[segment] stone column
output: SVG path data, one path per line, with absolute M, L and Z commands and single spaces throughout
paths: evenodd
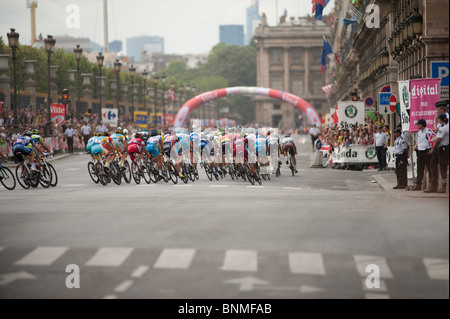
M 309 50 L 305 50 L 304 53 L 304 70 L 305 68 L 304 77 L 304 93 L 306 98 L 308 98 L 311 96 L 310 85 L 310 76 L 311 78 L 310 72 L 310 68 L 311 64 L 310 61 L 311 55 L 311 51 Z
M 29 77 L 24 83 L 24 87 L 27 92 L 30 93 L 30 111 L 35 111 L 37 110 L 36 101 L 36 90 L 37 84 L 32 78 L 35 74 L 35 70 L 34 66 L 37 61 L 35 60 L 25 60 L 25 72 L 28 77 Z
M 132 87 L 134 106 L 135 110 L 139 110 L 138 103 L 139 105 L 138 94 L 138 87 L 139 85 L 135 83 L 135 85 L 134 83 Z
M 109 80 L 110 84 L 111 94 L 111 98 L 113 101 L 114 108 L 118 108 L 117 91 L 118 87 L 117 86 L 117 80 L 113 79 L 115 80 Z
M 97 82 L 96 81 L 97 89 L 98 89 L 97 92 L 100 93 L 99 89 L 100 87 L 99 85 L 101 85 L 101 91 L 102 102 L 100 106 L 100 108 L 104 108 L 105 107 L 106 91 L 106 87 L 105 82 L 107 78 L 106 76 L 101 76 L 101 78 L 100 80 L 98 75 L 96 78 Z M 97 99 L 100 99 L 100 97 L 98 94 Z
M 59 66 L 52 65 L 54 66 L 50 66 L 50 94 L 52 103 L 58 103 L 58 87 L 56 83 L 54 81 L 56 80 L 57 74 L 57 68 L 58 70 Z
M 77 112 L 76 105 L 76 89 L 73 84 L 74 84 L 75 80 L 75 74 L 78 72 L 75 70 L 70 70 L 68 71 L 69 79 L 69 98 L 70 104 L 69 109 L 71 114 L 73 115 Z
M 0 76 L 0 87 L 3 91 L 5 98 L 3 108 L 6 109 L 11 109 L 11 96 L 10 92 L 11 88 L 11 79 L 4 74 Z M 6 73 L 9 69 L 9 61 L 10 55 L 8 54 L 0 54 L 0 74 L 2 73 Z
M 129 112 L 130 110 L 129 111 L 128 96 L 128 82 L 121 82 L 122 88 L 122 101 L 125 105 L 125 115 L 130 113 Z M 133 115 L 131 114 L 130 116 L 132 117 Z
M 92 92 L 89 88 L 91 84 L 91 78 L 93 74 L 91 73 L 83 73 L 85 74 L 81 74 L 83 81 L 82 86 L 83 84 L 84 90 L 82 91 L 82 95 L 85 100 L 86 98 L 87 104 L 87 110 L 92 112 Z
M 285 47 L 284 50 L 283 67 L 284 65 L 284 90 L 285 92 L 289 92 L 291 91 L 290 86 L 290 70 L 289 65 L 290 67 L 289 54 L 289 47 Z

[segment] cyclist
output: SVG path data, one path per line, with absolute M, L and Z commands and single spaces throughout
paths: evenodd
M 222 132 L 221 142 L 222 148 L 222 164 L 225 165 L 230 163 L 226 163 L 225 158 L 225 156 L 232 154 L 232 150 L 231 141 L 232 138 L 231 135 L 226 133 L 227 132 Z M 227 159 L 228 161 L 228 156 Z
M 278 160 L 278 166 L 281 167 L 281 160 L 279 160 L 281 153 L 281 148 L 280 141 L 276 133 L 272 133 L 270 130 L 268 133 L 268 138 L 267 136 L 266 142 L 268 150 L 268 154 L 270 157 L 271 161 L 271 165 L 274 172 L 275 174 L 275 172 L 274 168 L 277 160 Z
M 195 151 L 197 155 L 197 151 L 198 149 L 197 147 L 201 140 L 200 135 L 197 130 L 192 130 L 190 134 L 190 153 L 191 161 L 194 167 L 195 168 L 197 164 L 195 161 L 194 152 Z
M 182 146 L 181 148 L 179 137 L 177 136 L 175 131 L 171 132 L 165 132 L 170 134 L 165 136 L 163 144 L 163 151 L 166 156 L 170 159 L 174 159 L 176 167 L 178 171 L 178 174 L 180 178 L 184 178 L 184 175 L 182 174 L 181 163 L 180 165 L 181 160 L 180 156 L 182 153 Z
M 284 155 L 287 159 L 287 156 L 288 152 L 292 159 L 294 167 L 295 173 L 298 173 L 298 170 L 296 168 L 296 159 L 297 151 L 294 140 L 293 139 L 289 133 L 284 135 L 285 136 L 281 143 L 283 156 Z M 288 160 L 286 160 L 286 164 L 289 164 Z
M 252 172 L 253 177 L 259 179 L 259 177 L 257 176 L 254 164 L 251 162 L 249 162 L 249 150 L 253 155 L 254 153 L 254 149 L 252 149 L 252 145 L 249 141 L 248 139 L 245 131 L 241 131 L 239 134 L 239 138 L 235 141 L 233 145 L 234 151 L 234 157 L 236 162 L 242 164 L 243 162 L 242 156 L 249 164 Z M 237 157 L 237 162 L 236 160 Z
M 116 148 L 114 147 L 113 142 L 109 137 L 104 135 L 108 133 L 104 133 L 99 131 L 96 136 L 92 139 L 91 153 L 94 157 L 105 158 L 105 163 L 106 167 L 111 159 L 111 158 L 114 154 L 110 151 Z
M 162 169 L 163 159 L 162 155 L 162 151 L 163 143 L 162 136 L 160 136 L 156 130 L 152 130 L 150 134 L 150 137 L 147 142 L 146 150 L 152 157 L 156 159 L 160 177 L 163 178 Z
M 213 175 L 217 176 L 217 173 L 214 162 L 211 157 L 214 155 L 214 147 L 208 134 L 203 134 L 200 139 L 200 141 L 197 146 L 197 149 L 201 155 L 201 159 L 205 159 L 205 164 L 208 163 L 213 171 Z
M 35 145 L 31 137 L 32 135 L 31 131 L 26 131 L 23 137 L 18 138 L 13 145 L 13 153 L 20 162 L 24 162 L 23 154 L 27 158 L 28 158 L 32 166 L 31 168 L 33 171 L 37 171 L 35 164 L 35 153 L 33 150 L 34 146 L 39 152 L 43 152 L 38 145 Z
M 44 149 L 49 153 L 53 153 L 45 144 L 45 142 L 43 138 L 39 135 L 39 131 L 35 129 L 32 131 L 32 135 L 31 138 L 33 142 L 34 145 L 38 145 L 40 147 Z M 40 165 L 41 163 L 40 158 L 36 155 L 38 155 L 36 148 L 33 148 L 34 155 L 36 159 L 36 162 Z M 38 153 L 40 154 L 44 153 L 42 151 Z
M 144 154 L 149 154 L 146 150 L 146 146 L 143 140 L 142 141 L 142 136 L 140 133 L 136 133 L 133 139 L 128 143 L 128 147 L 127 151 L 130 156 L 131 160 L 134 161 L 136 155 L 139 155 L 139 159 L 143 159 Z M 142 169 L 142 164 L 141 167 Z
M 126 138 L 123 133 L 122 127 L 118 127 L 113 135 L 111 135 L 111 139 L 112 139 L 117 150 L 121 155 L 121 166 L 124 167 L 124 164 L 127 157 L 128 144 Z
M 267 156 L 268 154 L 268 147 L 266 143 L 266 139 L 264 135 L 258 133 L 260 132 L 256 131 L 255 136 L 255 144 L 254 142 L 256 153 L 257 159 L 261 165 L 266 167 L 269 165 L 269 161 Z
M 148 129 L 143 129 L 140 133 L 142 137 L 140 138 L 145 142 L 143 143 L 147 143 L 148 137 L 149 139 L 149 134 L 147 130 Z

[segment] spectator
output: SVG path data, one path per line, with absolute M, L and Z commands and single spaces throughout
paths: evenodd
M 374 137 L 375 137 L 374 144 L 373 144 L 376 149 L 378 161 L 379 161 L 379 171 L 384 171 L 387 165 L 386 162 L 387 140 L 387 136 L 386 135 L 382 130 L 381 126 L 377 126 L 377 132 Z
M 320 134 L 320 130 L 316 127 L 316 124 L 314 124 L 314 126 L 310 128 L 309 133 L 311 136 L 312 141 L 313 153 L 315 150 L 315 144 Z
M 81 128 L 81 133 L 83 136 L 83 140 L 85 147 L 86 148 L 88 140 L 90 139 L 92 130 L 90 126 L 89 126 L 87 122 L 85 122 L 83 126 Z
M 76 133 L 76 131 L 72 128 L 72 124 L 69 123 L 69 125 L 65 132 L 65 135 L 67 139 L 68 149 L 69 147 L 69 153 L 73 154 L 73 147 L 74 137 Z

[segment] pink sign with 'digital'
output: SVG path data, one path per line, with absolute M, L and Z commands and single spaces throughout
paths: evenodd
M 415 80 L 411 80 L 410 83 L 410 132 L 418 132 L 417 124 L 418 120 L 425 119 L 427 123 L 427 127 L 433 129 L 434 125 L 434 120 L 437 113 L 435 105 L 440 100 L 440 83 L 441 79 L 419 79 Z

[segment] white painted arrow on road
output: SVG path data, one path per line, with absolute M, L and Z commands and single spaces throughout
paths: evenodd
M 224 282 L 227 284 L 238 284 L 239 286 L 239 290 L 242 291 L 252 291 L 254 286 L 257 285 L 268 285 L 269 283 L 265 281 L 252 277 L 245 277 L 243 278 L 236 279 L 232 280 L 228 280 Z
M 5 286 L 19 279 L 37 279 L 36 277 L 24 271 L 20 271 L 22 272 L 12 273 L 8 274 L 0 275 L 0 286 Z

